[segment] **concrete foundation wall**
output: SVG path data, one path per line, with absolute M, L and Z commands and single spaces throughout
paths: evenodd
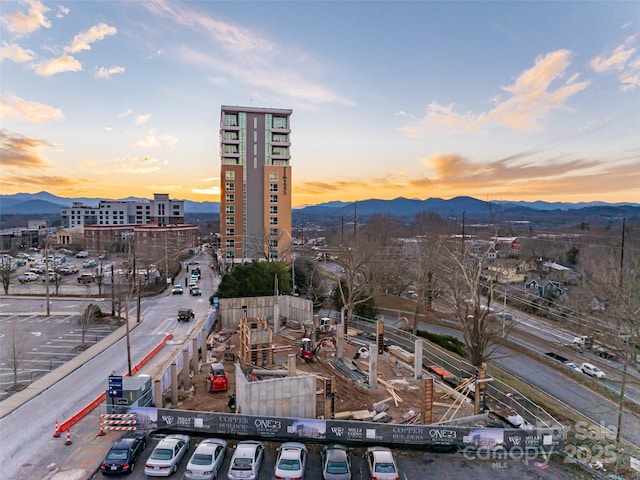
M 300 418 L 316 418 L 316 375 L 311 375 L 269 379 L 253 382 L 247 381 L 238 363 L 236 366 L 236 402 L 237 412 L 247 415 L 295 417 Z
M 302 323 L 311 322 L 313 317 L 313 303 L 309 300 L 303 298 L 291 296 L 266 296 L 264 297 L 250 297 L 242 298 L 220 299 L 218 310 L 220 328 L 225 329 L 233 329 L 238 327 L 241 318 L 245 316 L 249 318 L 265 317 L 273 329 L 274 304 L 278 303 L 280 316 L 292 320 Z

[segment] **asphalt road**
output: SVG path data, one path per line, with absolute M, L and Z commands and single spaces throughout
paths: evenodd
M 492 362 L 506 371 L 516 375 L 530 385 L 537 388 L 584 415 L 597 424 L 601 424 L 610 429 L 616 430 L 618 415 L 618 407 L 616 403 L 589 389 L 589 383 L 596 381 L 584 376 L 584 383 L 580 383 L 567 375 L 569 368 L 560 364 L 555 368 L 517 351 L 501 346 L 497 352 L 497 356 Z M 640 445 L 640 418 L 626 410 L 623 414 L 622 437 L 636 445 Z M 455 329 L 439 325 L 434 325 L 421 323 L 419 328 L 438 334 L 450 335 L 462 339 L 461 332 Z
M 85 363 L 77 365 L 76 369 L 49 388 L 10 414 L 0 419 L 0 430 L 4 439 L 7 432 L 11 432 L 11 441 L 0 442 L 0 471 L 3 478 L 15 480 L 32 480 L 44 478 L 48 472 L 47 465 L 58 463 L 69 454 L 68 449 L 63 441 L 52 441 L 55 421 L 63 422 L 77 413 L 106 390 L 108 376 L 114 371 L 122 375 L 128 371 L 126 338 L 122 338 L 107 350 Z M 138 362 L 172 330 L 175 339 L 153 359 L 157 362 L 166 362 L 174 350 L 184 348 L 181 342 L 192 328 L 196 328 L 196 322 L 178 322 L 176 315 L 178 306 L 187 306 L 194 309 L 197 319 L 204 319 L 209 309 L 208 298 L 213 287 L 213 276 L 209 273 L 202 278 L 203 297 L 163 295 L 145 303 L 141 316 L 142 322 L 132 328 L 130 346 L 132 366 Z M 3 316 L 0 325 L 5 325 L 7 317 Z M 81 434 L 74 431 L 74 436 Z M 143 369 L 142 373 L 149 373 Z

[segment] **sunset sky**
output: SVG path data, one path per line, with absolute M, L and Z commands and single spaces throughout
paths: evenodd
M 219 122 L 221 105 L 292 108 L 293 206 L 343 200 L 471 196 L 484 200 L 640 202 L 640 3 L 636 1 L 569 2 L 293 1 L 43 1 L 1 2 L 0 108 L 1 158 L 0 194 L 48 192 L 65 197 L 121 198 L 131 196 L 151 198 L 154 193 L 167 193 L 174 199 L 219 201 Z

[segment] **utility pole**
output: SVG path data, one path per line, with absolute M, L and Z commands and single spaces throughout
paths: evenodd
M 111 268 L 111 314 L 113 318 L 115 315 L 115 286 L 114 267 L 112 263 Z
M 620 393 L 617 423 L 616 440 L 619 444 L 621 438 L 622 418 L 624 405 L 625 391 L 627 373 L 628 359 L 628 353 L 627 348 L 629 344 L 620 346 L 623 348 L 624 362 Z M 623 287 L 624 269 L 623 263 L 624 261 L 625 225 L 626 218 L 623 218 L 622 229 L 620 264 L 620 271 L 619 284 L 621 291 Z M 620 340 L 620 332 L 618 332 L 619 344 Z
M 45 238 L 45 278 L 46 300 L 46 315 L 50 317 L 50 290 L 49 286 L 50 281 L 49 274 L 49 266 L 48 243 L 48 238 Z

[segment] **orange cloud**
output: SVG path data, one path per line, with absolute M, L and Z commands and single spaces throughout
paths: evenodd
M 29 34 L 42 27 L 47 28 L 51 27 L 51 22 L 46 18 L 45 13 L 50 10 L 50 9 L 37 0 L 32 0 L 28 2 L 30 6 L 28 13 L 24 13 L 20 11 L 13 13 L 7 14 L 4 19 L 4 23 L 6 24 L 9 31 L 22 35 L 23 34 Z
M 56 145 L 51 142 L 25 137 L 21 135 L 12 133 L 5 130 L 0 130 L 0 156 L 2 160 L 3 169 L 30 170 L 38 170 L 50 167 L 50 163 L 42 155 L 39 151 L 45 148 L 56 148 Z M 3 171 L 3 177 L 5 176 Z
M 49 60 L 36 65 L 35 70 L 38 75 L 46 77 L 52 76 L 60 73 L 69 72 L 82 71 L 82 66 L 80 62 L 73 57 L 68 55 Z
M 101 23 L 93 26 L 90 29 L 75 36 L 70 47 L 67 47 L 65 50 L 72 53 L 76 53 L 83 50 L 91 50 L 91 44 L 101 40 L 107 36 L 111 36 L 117 34 L 117 29 L 104 23 Z
M 0 96 L 0 118 L 7 118 L 22 119 L 39 124 L 51 120 L 60 120 L 65 118 L 61 110 L 41 103 L 28 101 L 16 96 L 9 96 L 6 99 Z
M 433 131 L 434 127 L 442 127 L 465 133 L 478 133 L 495 126 L 505 126 L 515 130 L 536 130 L 539 122 L 552 110 L 563 108 L 569 98 L 589 86 L 589 81 L 578 81 L 578 74 L 574 74 L 557 86 L 555 85 L 564 77 L 569 66 L 571 53 L 567 50 L 558 50 L 537 58 L 533 67 L 521 73 L 512 85 L 502 87 L 503 91 L 511 95 L 505 100 L 495 97 L 496 106 L 488 112 L 473 113 L 469 111 L 462 113 L 454 111 L 455 104 L 443 105 L 435 101 L 430 103 L 424 117 L 401 127 L 400 131 L 409 137 L 417 138 Z

